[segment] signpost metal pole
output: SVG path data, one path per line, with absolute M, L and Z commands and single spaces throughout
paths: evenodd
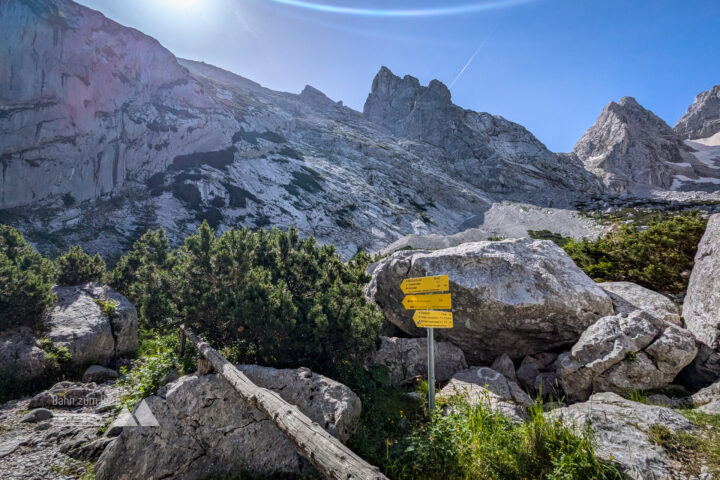
M 429 411 L 432 412 L 435 410 L 435 362 L 434 339 L 434 328 L 427 328 L 428 361 L 428 393 Z

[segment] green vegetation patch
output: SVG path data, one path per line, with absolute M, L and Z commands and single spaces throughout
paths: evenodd
M 298 196 L 301 189 L 310 193 L 316 193 L 324 190 L 321 184 L 322 178 L 319 173 L 303 166 L 302 171 L 295 171 L 291 172 L 292 179 L 289 184 L 283 186 L 287 192 L 294 196 Z
M 691 270 L 698 243 L 705 229 L 706 222 L 696 210 L 682 215 L 677 215 L 667 219 L 654 221 L 645 229 L 639 228 L 634 224 L 616 225 L 612 231 L 595 240 L 570 240 L 563 247 L 575 262 L 589 276 L 597 281 L 630 281 L 659 292 L 679 293 L 686 290 L 688 278 L 686 272 Z
M 36 252 L 17 230 L 8 226 L 0 225 L 0 331 L 19 326 L 26 326 L 39 329 L 45 312 L 51 307 L 55 299 L 51 289 L 55 280 L 56 272 L 52 262 Z
M 97 254 L 91 257 L 79 246 L 74 246 L 55 260 L 55 264 L 57 271 L 57 283 L 63 285 L 77 285 L 89 282 L 101 282 L 106 270 L 106 265 L 102 258 Z
M 570 237 L 566 237 L 558 233 L 555 233 L 548 230 L 528 230 L 528 234 L 532 239 L 541 240 L 548 240 L 552 241 L 562 248 L 569 243 L 573 239 Z

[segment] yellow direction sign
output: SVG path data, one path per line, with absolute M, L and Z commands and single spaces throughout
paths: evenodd
M 448 275 L 441 275 L 439 276 L 420 277 L 412 278 L 408 278 L 403 280 L 400 287 L 403 293 L 408 294 L 417 293 L 440 292 L 449 291 L 449 282 Z
M 431 328 L 453 328 L 453 314 L 449 312 L 426 310 L 415 311 L 413 317 L 416 327 Z
M 447 293 L 441 294 L 413 295 L 405 296 L 402 303 L 407 310 L 441 309 L 451 309 L 451 294 Z

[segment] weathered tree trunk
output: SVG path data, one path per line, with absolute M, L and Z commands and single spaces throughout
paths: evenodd
M 287 402 L 273 391 L 259 387 L 205 342 L 184 325 L 180 327 L 187 337 L 196 347 L 202 356 L 209 360 L 216 372 L 225 378 L 243 399 L 267 415 L 295 447 L 299 454 L 306 458 L 328 479 L 347 480 L 352 479 L 375 480 L 388 480 L 377 467 L 370 465 L 304 414 L 295 406 Z

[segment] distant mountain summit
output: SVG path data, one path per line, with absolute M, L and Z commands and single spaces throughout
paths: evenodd
M 652 112 L 644 108 L 633 97 L 623 97 L 617 102 L 610 102 L 603 110 L 595 123 L 575 145 L 574 152 L 587 169 L 599 177 L 610 192 L 617 193 L 647 194 L 654 190 L 681 190 L 694 189 L 699 190 L 718 189 L 714 180 L 720 176 L 720 171 L 699 160 L 693 153 L 695 149 L 685 143 L 683 137 Z
M 500 116 L 464 109 L 452 103 L 449 89 L 436 79 L 422 87 L 417 79 L 408 75 L 402 78 L 395 75 L 386 67 L 382 67 L 373 80 L 371 91 L 364 105 L 363 114 L 366 119 L 385 128 L 395 136 L 429 144 L 442 149 L 445 155 L 443 168 L 467 179 L 486 191 L 520 198 L 524 195 L 534 196 L 549 189 L 560 190 L 574 190 L 599 193 L 601 189 L 599 182 L 583 168 L 582 164 L 573 158 L 552 153 L 525 128 Z
M 685 114 L 680 119 L 675 127 L 675 131 L 684 137 L 690 139 L 700 139 L 710 137 L 720 132 L 720 85 L 716 85 L 709 90 L 701 93 L 696 96 L 694 101 Z

